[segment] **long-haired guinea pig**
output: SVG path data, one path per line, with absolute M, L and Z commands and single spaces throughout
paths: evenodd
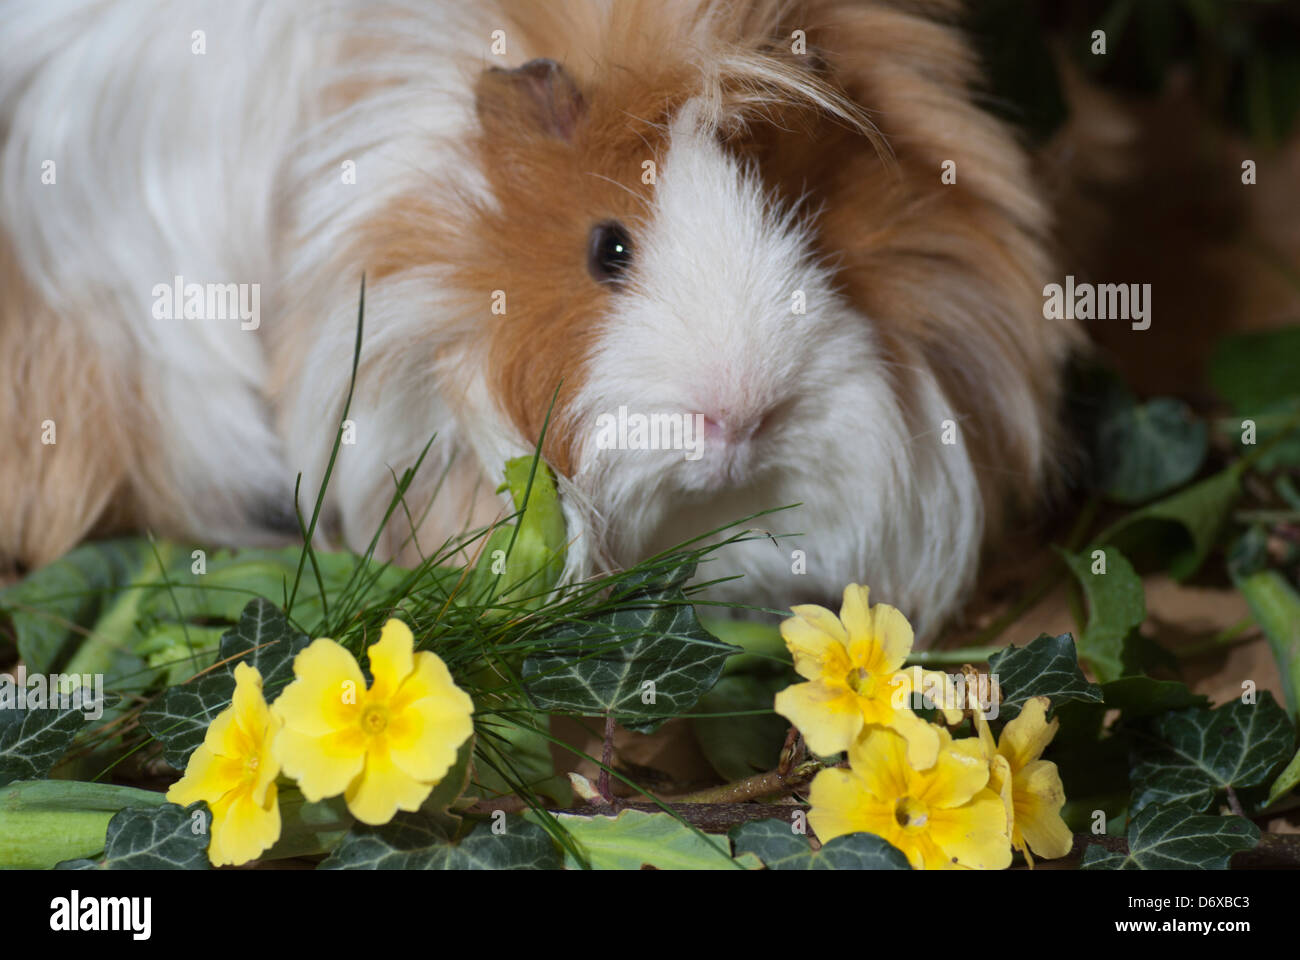
M 792 536 L 726 548 L 706 575 L 744 574 L 716 595 L 767 607 L 834 597 L 847 582 L 865 582 L 932 636 L 972 583 L 982 544 L 1013 505 L 1037 498 L 1055 460 L 1059 368 L 1076 337 L 1069 323 L 1044 320 L 1042 286 L 1051 280 L 1047 213 L 1013 134 L 974 103 L 977 63 L 955 25 L 960 5 L 932 0 L 523 0 L 295 3 L 290 0 L 18 0 L 0 5 L 0 134 L 3 138 L 0 261 L 0 556 L 31 567 L 104 530 L 139 529 L 216 544 L 253 545 L 289 536 L 298 472 L 307 509 L 326 468 L 350 381 L 361 276 L 366 278 L 364 338 L 350 414 L 323 515 L 328 543 L 364 549 L 381 522 L 399 477 L 436 438 L 379 551 L 407 550 L 414 521 L 424 548 L 503 511 L 496 489 L 506 459 L 533 451 L 549 415 L 542 453 L 558 475 L 571 538 L 570 577 L 620 566 L 763 509 L 800 504 L 761 522 Z

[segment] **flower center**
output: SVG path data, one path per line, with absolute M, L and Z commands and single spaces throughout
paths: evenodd
M 389 718 L 387 707 L 375 704 L 371 704 L 364 708 L 360 721 L 362 729 L 368 734 L 373 736 L 382 732 L 388 724 Z
M 246 757 L 243 766 L 243 778 L 247 781 L 255 780 L 257 776 L 260 763 L 260 758 L 258 754 L 254 753 Z
M 857 695 L 867 697 L 872 695 L 875 685 L 875 679 L 866 668 L 858 667 L 851 670 L 846 677 L 845 681 L 848 687 Z
M 928 809 L 923 803 L 910 797 L 902 797 L 895 804 L 895 819 L 901 827 L 916 829 L 925 827 L 928 821 Z

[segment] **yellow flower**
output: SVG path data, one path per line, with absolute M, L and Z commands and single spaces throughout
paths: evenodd
M 203 799 L 211 812 L 209 858 L 214 865 L 239 865 L 253 859 L 276 842 L 282 829 L 275 781 L 279 768 L 270 747 L 280 725 L 263 699 L 261 675 L 256 668 L 241 662 L 234 670 L 236 685 L 231 705 L 211 721 L 202 744 L 191 754 L 184 776 L 167 791 L 166 800 L 184 807 Z
M 907 760 L 907 743 L 891 729 L 873 728 L 849 748 L 850 769 L 834 768 L 820 771 L 811 785 L 809 822 L 822 844 L 845 833 L 866 832 L 878 835 L 903 852 L 915 869 L 1001 869 L 1010 865 L 1011 855 L 1004 809 L 998 796 L 986 786 L 989 776 L 988 759 L 978 738 L 954 741 L 945 729 L 935 728 L 941 744 L 935 764 L 929 770 L 917 771 Z
M 1044 858 L 1058 858 L 1070 853 L 1074 838 L 1059 813 L 1066 799 L 1056 764 L 1039 759 L 1059 729 L 1059 720 L 1046 723 L 1046 714 L 1051 702 L 1047 697 L 1035 697 L 1026 702 L 1019 715 L 1007 723 L 996 746 L 986 719 L 979 710 L 974 713 L 976 728 L 990 758 L 990 787 L 1002 797 L 1013 847 L 1023 852 L 1031 868 L 1033 860 L 1030 850 Z
M 875 725 L 893 728 L 907 740 L 909 762 L 922 769 L 932 766 L 939 751 L 938 729 L 915 715 L 909 705 L 916 683 L 935 684 L 946 696 L 939 705 L 952 724 L 960 721 L 961 711 L 950 691 L 949 677 L 940 672 L 901 669 L 914 644 L 911 626 L 896 608 L 882 603 L 870 608 L 866 586 L 850 585 L 845 588 L 839 617 L 821 606 L 803 605 L 791 608 L 795 616 L 781 623 L 781 633 L 794 658 L 795 670 L 809 681 L 786 688 L 776 695 L 774 709 L 798 728 L 811 751 L 825 757 L 848 749 L 864 728 Z
M 455 685 L 443 661 L 431 652 L 413 653 L 413 637 L 406 624 L 392 618 L 384 625 L 379 641 L 367 649 L 374 683 L 368 690 L 356 659 L 333 639 L 319 638 L 294 658 L 295 677 L 272 706 L 284 725 L 275 742 L 275 752 L 286 774 L 296 779 L 309 802 L 344 793 L 349 810 L 359 821 L 376 826 L 390 821 L 397 810 L 416 811 L 455 762 L 459 746 L 472 735 L 473 704 L 469 696 Z

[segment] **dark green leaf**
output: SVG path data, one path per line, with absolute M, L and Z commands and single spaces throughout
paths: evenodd
M 86 720 L 85 714 L 79 709 L 10 709 L 0 709 L 0 786 L 16 780 L 35 780 L 44 778 L 63 755 Z
M 1088 623 L 1078 641 L 1079 656 L 1090 664 L 1099 680 L 1103 682 L 1117 678 L 1125 673 L 1125 642 L 1130 633 L 1145 619 L 1145 600 L 1142 582 L 1127 559 L 1114 546 L 1075 554 L 1060 553 L 1082 586 L 1089 605 Z
M 855 833 L 834 838 L 816 852 L 812 851 L 808 838 L 794 833 L 789 823 L 778 819 L 742 823 L 730 831 L 736 857 L 752 852 L 771 870 L 907 870 L 911 868 L 905 855 L 882 838 L 869 833 Z
M 63 861 L 57 869 L 144 870 L 179 870 L 209 869 L 208 848 L 210 816 L 201 802 L 187 809 L 169 803 L 152 809 L 127 808 L 115 815 L 108 825 L 104 857 L 98 862 L 87 860 Z M 203 829 L 196 828 L 196 814 L 202 817 Z
M 1218 345 L 1210 363 L 1210 380 L 1218 394 L 1229 402 L 1237 413 L 1249 417 L 1258 416 L 1272 406 L 1300 397 L 1300 325 L 1275 330 L 1240 334 L 1224 338 Z
M 219 654 L 222 667 L 189 683 L 167 689 L 141 714 L 141 721 L 149 732 L 163 743 L 165 760 L 179 770 L 184 770 L 190 754 L 203 740 L 207 727 L 215 716 L 230 705 L 235 686 L 234 669 L 240 661 L 257 668 L 262 676 L 265 696 L 269 703 L 292 678 L 292 662 L 297 653 L 308 644 L 307 638 L 293 630 L 277 607 L 267 601 L 259 599 L 250 602 L 245 608 L 238 625 L 223 636 Z
M 1189 481 L 1200 468 L 1208 448 L 1208 432 L 1205 424 L 1195 419 L 1186 405 L 1171 398 L 1159 398 L 1142 405 L 1132 403 L 1110 410 L 1099 425 L 1097 441 L 1099 482 L 1107 496 L 1121 503 L 1132 504 L 1145 502 Z
M 724 676 L 697 704 L 697 713 L 712 713 L 766 711 L 766 715 L 750 715 L 727 717 L 701 717 L 693 719 L 692 723 L 700 748 L 716 772 L 726 780 L 737 780 L 775 767 L 789 722 L 772 712 L 775 694 L 794 682 L 790 676 L 758 676 L 747 674 Z
M 536 870 L 560 869 L 562 862 L 558 849 L 544 829 L 518 817 L 506 817 L 504 833 L 494 833 L 490 823 L 481 823 L 458 844 L 452 844 L 438 824 L 421 814 L 399 813 L 391 822 L 382 826 L 356 825 L 321 865 L 320 869 L 425 870 L 513 869 Z
M 1239 484 L 1242 468 L 1240 462 L 1171 496 L 1149 505 L 1131 514 L 1103 534 L 1103 542 L 1114 542 L 1129 557 L 1150 554 L 1148 547 L 1166 533 L 1173 538 L 1160 544 L 1162 557 L 1172 577 L 1184 581 L 1197 571 L 1212 548 L 1240 492 Z
M 989 658 L 990 673 L 998 678 L 1003 697 L 999 713 L 1000 718 L 1009 721 L 1018 715 L 1025 702 L 1036 696 L 1048 696 L 1054 708 L 1070 700 L 1102 702 L 1102 690 L 1097 684 L 1089 682 L 1079 668 L 1074 641 L 1068 633 L 1055 637 L 1043 634 L 1024 648 L 1010 646 Z
M 1110 852 L 1095 843 L 1085 850 L 1080 869 L 1133 870 L 1169 869 L 1226 870 L 1233 853 L 1252 849 L 1259 841 L 1260 829 L 1244 818 L 1201 815 L 1184 804 L 1165 806 L 1149 805 L 1131 822 L 1128 833 L 1129 853 Z
M 1132 775 L 1134 793 L 1131 809 L 1137 811 L 1154 804 L 1185 803 L 1197 811 L 1205 810 L 1228 787 L 1238 790 L 1260 785 L 1295 749 L 1295 733 L 1285 713 L 1268 691 L 1263 691 L 1255 704 L 1235 700 L 1214 710 L 1196 708 L 1165 713 L 1151 720 L 1151 736 L 1139 739 Z
M 1122 710 L 1125 720 L 1131 720 L 1179 709 L 1208 707 L 1209 701 L 1205 696 L 1194 693 L 1182 682 L 1157 680 L 1146 676 L 1127 676 L 1102 684 L 1105 708 Z
M 679 585 L 689 573 L 688 569 L 665 584 L 647 585 L 627 598 L 614 611 L 552 630 L 544 639 L 548 652 L 531 654 L 523 664 L 522 674 L 527 692 L 539 708 L 550 711 L 569 711 L 590 716 L 611 712 L 628 729 L 650 733 L 666 719 L 686 712 L 715 684 L 726 659 L 740 649 L 719 641 L 703 629 Z

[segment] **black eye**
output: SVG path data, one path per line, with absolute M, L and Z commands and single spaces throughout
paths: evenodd
M 617 221 L 607 221 L 594 226 L 590 234 L 588 268 L 593 278 L 599 282 L 618 282 L 632 260 L 632 248 L 630 238 L 626 229 Z

